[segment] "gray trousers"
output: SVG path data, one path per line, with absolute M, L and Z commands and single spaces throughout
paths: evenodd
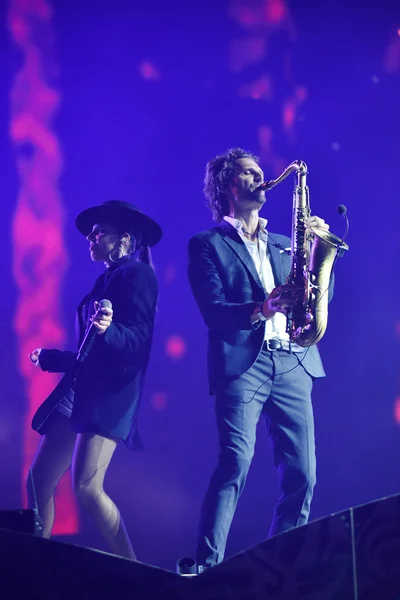
M 222 382 L 216 392 L 216 416 L 220 449 L 218 463 L 210 481 L 201 512 L 197 557 L 197 563 L 205 568 L 215 565 L 223 560 L 228 535 L 239 497 L 244 488 L 248 471 L 253 457 L 256 438 L 256 427 L 261 415 L 265 414 L 268 433 L 272 444 L 275 465 L 278 473 L 280 490 L 269 534 L 271 536 L 300 525 L 307 523 L 313 491 L 316 480 L 316 469 L 313 412 L 311 401 L 312 379 L 299 363 L 305 353 L 294 354 L 281 350 L 273 352 L 263 350 L 254 365 L 238 379 Z

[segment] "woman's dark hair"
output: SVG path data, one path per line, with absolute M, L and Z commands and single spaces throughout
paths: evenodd
M 137 261 L 142 262 L 149 264 L 154 269 L 151 252 L 149 246 L 143 245 L 139 235 L 128 228 L 124 228 L 122 224 L 119 224 L 118 229 L 120 236 L 124 233 L 128 233 L 130 237 L 130 253 L 133 257 L 135 256 Z
M 242 158 L 250 158 L 258 164 L 259 158 L 250 152 L 240 148 L 232 148 L 222 155 L 218 155 L 207 163 L 203 189 L 207 202 L 208 207 L 212 210 L 213 219 L 218 222 L 222 220 L 224 216 L 229 214 L 229 198 L 230 188 L 233 182 L 236 169 L 236 160 Z

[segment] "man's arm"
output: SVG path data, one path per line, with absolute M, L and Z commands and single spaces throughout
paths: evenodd
M 216 266 L 213 250 L 206 240 L 194 236 L 189 243 L 189 257 L 188 276 L 192 291 L 206 324 L 210 329 L 231 330 L 252 330 L 251 316 L 257 306 L 257 302 L 237 303 L 227 302 L 223 289 L 223 285 Z

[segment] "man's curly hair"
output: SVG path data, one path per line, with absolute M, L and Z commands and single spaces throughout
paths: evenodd
M 253 154 L 241 148 L 232 148 L 224 154 L 216 156 L 207 163 L 203 190 L 207 201 L 207 205 L 211 210 L 215 221 L 220 222 L 224 216 L 229 214 L 230 207 L 229 200 L 230 187 L 233 182 L 236 169 L 235 164 L 236 160 L 242 158 L 250 158 L 258 164 L 260 159 Z

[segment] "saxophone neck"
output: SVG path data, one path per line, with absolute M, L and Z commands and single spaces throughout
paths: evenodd
M 304 177 L 308 172 L 306 163 L 300 160 L 296 160 L 289 164 L 281 174 L 278 178 L 265 182 L 260 185 L 258 189 L 268 190 L 274 187 L 280 183 L 290 175 L 291 173 L 296 172 L 299 179 Z
M 297 170 L 299 174 L 305 175 L 308 173 L 308 169 L 306 163 L 303 161 L 293 161 L 295 162 L 291 164 L 296 164 L 297 166 Z

